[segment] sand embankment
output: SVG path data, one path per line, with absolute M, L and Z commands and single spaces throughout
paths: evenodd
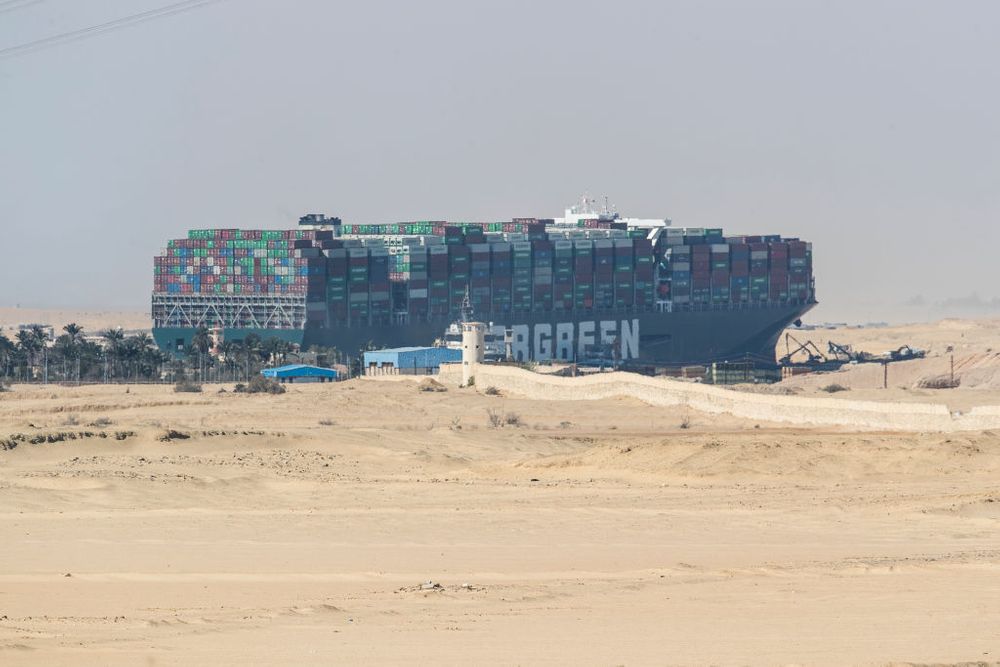
M 807 426 L 834 426 L 860 430 L 925 431 L 947 432 L 984 430 L 1000 428 L 1000 406 L 976 406 L 966 413 L 951 413 L 946 405 L 931 403 L 851 400 L 847 399 L 750 393 L 678 380 L 619 372 L 595 374 L 576 377 L 563 377 L 536 373 L 515 367 L 481 364 L 475 369 L 475 386 L 481 390 L 489 387 L 537 400 L 595 400 L 624 396 L 638 399 L 653 406 L 683 406 L 709 414 L 726 414 L 741 419 Z M 461 367 L 455 363 L 442 367 L 440 380 L 456 385 L 461 382 Z

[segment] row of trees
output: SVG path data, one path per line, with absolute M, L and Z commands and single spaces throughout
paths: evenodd
M 34 326 L 19 331 L 13 340 L 0 333 L 0 377 L 5 382 L 172 382 L 184 378 L 200 381 L 247 381 L 267 365 L 303 361 L 304 357 L 294 345 L 277 338 L 262 339 L 253 333 L 240 341 L 224 341 L 214 351 L 209 330 L 202 327 L 196 331 L 190 344 L 176 357 L 162 352 L 147 333 L 125 336 L 121 329 L 106 329 L 94 337 L 85 335 L 83 327 L 71 322 L 53 340 L 42 326 Z M 327 364 L 340 363 L 342 356 L 336 349 L 312 348 L 309 361 Z
M 158 378 L 161 370 L 170 358 L 161 352 L 147 333 L 125 336 L 120 329 L 111 329 L 101 332 L 99 342 L 85 337 L 83 327 L 72 323 L 63 327 L 62 332 L 53 341 L 45 329 L 37 325 L 18 331 L 14 341 L 0 333 L 0 373 L 5 381 L 31 382 L 36 381 L 134 381 Z

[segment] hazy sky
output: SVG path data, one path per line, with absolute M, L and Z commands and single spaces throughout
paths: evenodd
M 679 225 L 721 227 L 732 233 L 780 233 L 813 240 L 820 320 L 914 319 L 935 314 L 933 304 L 949 298 L 1000 298 L 997 257 L 1000 253 L 1000 3 L 895 1 L 483 2 L 326 2 L 319 0 L 224 0 L 218 4 L 0 62 L 0 305 L 146 308 L 151 288 L 152 258 L 166 241 L 196 226 L 286 227 L 303 212 L 327 212 L 352 222 L 557 215 L 583 192 L 609 196 L 625 215 L 672 218 Z M 169 4 L 170 0 L 22 0 L 0 3 L 0 49 Z M 925 305 L 904 305 L 920 294 Z

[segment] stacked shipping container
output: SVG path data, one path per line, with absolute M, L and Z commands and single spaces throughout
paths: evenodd
M 332 232 L 307 230 L 263 231 L 220 229 L 216 230 L 192 230 L 186 239 L 171 240 L 164 253 L 154 259 L 154 291 L 169 294 L 302 294 L 322 301 L 325 297 L 326 259 L 315 242 L 333 240 Z
M 384 225 L 341 225 L 335 230 L 252 231 L 224 229 L 191 231 L 186 239 L 171 241 L 163 254 L 155 259 L 154 289 L 157 293 L 189 295 L 298 295 L 309 304 L 309 318 L 327 327 L 355 323 L 388 325 L 408 319 L 434 319 L 458 316 L 467 291 L 475 313 L 603 311 L 649 311 L 668 303 L 672 309 L 770 302 L 806 302 L 812 299 L 812 254 L 810 243 L 775 236 L 723 237 L 721 229 L 622 229 L 622 223 L 593 220 L 570 228 L 552 226 L 550 220 L 516 219 L 508 223 L 465 223 L 421 222 Z

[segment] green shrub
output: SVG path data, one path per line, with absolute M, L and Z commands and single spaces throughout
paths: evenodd
M 286 389 L 281 383 L 274 379 L 258 375 L 250 379 L 246 389 L 246 393 L 253 393 L 281 394 L 285 393 Z
M 174 388 L 174 391 L 178 393 L 198 393 L 202 392 L 202 388 L 201 384 L 191 380 L 185 379 L 179 379 Z

